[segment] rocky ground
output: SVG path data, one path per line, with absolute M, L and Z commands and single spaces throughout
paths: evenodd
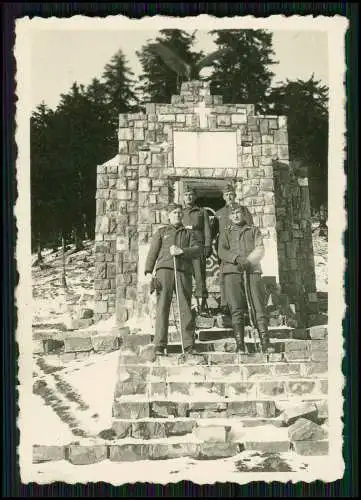
M 115 375 L 118 355 L 117 351 L 107 354 L 94 354 L 89 357 L 65 363 L 56 356 L 44 356 L 33 360 L 33 402 L 30 419 L 34 444 L 66 444 L 76 442 L 77 437 L 83 441 L 98 439 L 101 431 L 110 427 Z M 61 249 L 57 252 L 45 252 L 42 264 L 33 266 L 33 323 L 37 328 L 52 329 L 66 329 L 79 327 L 94 328 L 92 317 L 94 301 L 93 279 L 94 273 L 94 242 L 84 242 L 84 249 L 75 253 L 73 247 L 66 252 L 65 267 L 66 288 L 63 282 L 63 262 Z M 156 475 L 158 481 L 175 482 L 185 478 L 200 482 L 210 482 L 210 477 L 204 477 L 204 463 L 189 459 L 176 459 L 162 464 L 162 477 L 159 476 L 159 465 L 147 462 L 147 477 L 144 476 L 144 462 L 133 463 L 130 476 L 126 464 L 117 464 L 115 473 L 113 464 L 103 463 L 76 468 L 78 481 L 101 480 L 116 482 L 123 471 L 128 482 L 139 480 L 151 482 Z M 260 454 L 253 451 L 237 457 L 212 461 L 212 469 L 217 470 L 218 477 L 223 476 L 238 483 L 240 473 L 253 472 L 302 472 L 326 457 L 295 457 L 289 453 L 275 454 Z M 32 465 L 38 483 L 59 479 L 59 470 L 64 481 L 72 482 L 72 467 L 70 463 L 57 462 Z M 318 291 L 327 291 L 327 240 L 314 231 L 314 250 Z M 111 318 L 103 326 L 110 328 L 115 322 Z M 98 330 L 103 325 L 97 324 Z

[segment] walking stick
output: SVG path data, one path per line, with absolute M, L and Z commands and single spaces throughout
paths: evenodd
M 244 284 L 246 299 L 248 312 L 251 325 L 252 336 L 254 341 L 255 350 L 257 350 L 257 343 L 255 335 L 255 327 L 254 320 L 253 320 L 251 307 L 249 293 L 247 279 L 247 271 L 244 271 L 243 276 L 244 280 Z M 260 341 L 260 347 L 262 353 L 262 346 Z
M 176 257 L 177 256 L 173 255 L 174 274 L 175 280 L 175 287 L 176 295 L 178 310 L 179 319 L 180 331 L 181 345 L 182 349 L 182 353 L 184 356 L 184 347 L 183 340 L 182 331 L 181 314 L 179 297 L 178 286 L 177 268 L 176 263 Z

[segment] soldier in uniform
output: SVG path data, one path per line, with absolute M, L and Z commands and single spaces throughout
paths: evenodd
M 206 299 L 208 295 L 206 283 L 206 259 L 212 254 L 212 245 L 210 221 L 206 209 L 195 204 L 196 195 L 194 190 L 186 186 L 183 196 L 184 205 L 183 212 L 183 223 L 186 228 L 193 231 L 194 239 L 202 249 L 200 256 L 193 260 L 193 274 L 195 279 L 196 287 L 194 294 L 199 305 L 199 299 L 201 299 L 201 306 L 198 305 L 199 312 L 205 312 Z
M 263 352 L 273 352 L 270 346 L 265 305 L 265 297 L 261 277 L 262 271 L 260 262 L 264 255 L 264 248 L 262 236 L 259 228 L 249 225 L 244 207 L 235 205 L 232 209 L 229 217 L 231 222 L 222 232 L 219 243 L 219 255 L 221 259 L 221 266 L 224 279 L 225 298 L 232 317 L 232 324 L 237 346 L 237 352 L 245 352 L 244 337 L 245 328 L 244 317 L 247 310 L 247 299 L 245 287 L 247 287 L 250 308 L 258 330 Z M 246 271 L 246 284 L 245 282 L 244 271 Z
M 185 228 L 182 222 L 182 206 L 177 204 L 171 204 L 168 208 L 169 225 L 159 229 L 153 236 L 145 265 L 145 275 L 152 274 L 155 267 L 156 271 L 157 308 L 156 315 L 155 337 L 154 341 L 157 355 L 163 355 L 167 346 L 168 336 L 169 314 L 175 288 L 174 255 L 176 258 L 176 271 L 179 299 L 182 338 L 185 352 L 191 354 L 195 354 L 194 347 L 194 321 L 191 309 L 192 285 L 192 260 L 198 256 L 201 250 L 198 243 L 194 238 L 193 232 Z
M 220 209 L 216 212 L 216 216 L 218 220 L 218 244 L 217 246 L 218 256 L 221 261 L 221 258 L 219 252 L 219 242 L 222 235 L 225 227 L 229 225 L 230 221 L 229 217 L 231 212 L 232 207 L 235 203 L 236 195 L 234 186 L 231 184 L 227 184 L 223 191 L 223 198 L 225 201 L 225 206 Z M 220 304 L 222 312 L 226 314 L 228 310 L 225 297 L 224 282 L 224 276 L 220 267 L 220 276 L 219 280 L 220 288 Z M 253 223 L 252 215 L 246 207 L 243 207 L 244 211 L 244 216 L 247 224 L 252 225 Z

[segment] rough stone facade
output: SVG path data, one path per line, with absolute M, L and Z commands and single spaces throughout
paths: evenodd
M 282 116 L 258 116 L 252 104 L 223 104 L 221 96 L 211 95 L 207 82 L 194 81 L 183 83 L 180 95 L 173 96 L 171 104 L 146 104 L 146 113 L 122 114 L 119 118 L 119 150 L 117 156 L 97 168 L 96 215 L 96 273 L 95 280 L 96 302 L 95 319 L 105 319 L 116 313 L 117 321 L 122 324 L 135 314 L 140 315 L 147 311 L 149 291 L 143 281 L 143 267 L 151 236 L 159 227 L 167 223 L 166 207 L 172 200 L 179 201 L 183 180 L 202 179 L 205 185 L 222 181 L 235 182 L 238 200 L 248 207 L 254 216 L 254 223 L 260 227 L 265 239 L 266 255 L 263 267 L 264 275 L 279 283 L 281 290 L 296 307 L 299 325 L 306 326 L 311 315 L 317 313 L 317 303 L 307 178 L 307 172 L 289 159 L 287 120 Z M 175 160 L 175 135 L 180 132 L 194 132 L 195 141 L 210 132 L 224 132 L 235 138 L 236 161 L 227 166 L 180 166 Z

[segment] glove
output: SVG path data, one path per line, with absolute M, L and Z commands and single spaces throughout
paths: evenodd
M 151 295 L 154 291 L 159 292 L 161 291 L 162 287 L 161 282 L 155 277 L 153 277 L 150 284 L 150 293 Z
M 204 249 L 204 254 L 206 258 L 210 257 L 212 253 L 212 247 L 210 246 L 205 246 Z
M 172 256 L 176 256 L 180 255 L 184 253 L 182 249 L 174 245 L 173 244 L 170 248 L 170 253 Z
M 243 258 L 239 256 L 236 258 L 236 262 L 238 270 L 242 272 L 243 271 L 245 270 L 247 265 L 247 261 Z

